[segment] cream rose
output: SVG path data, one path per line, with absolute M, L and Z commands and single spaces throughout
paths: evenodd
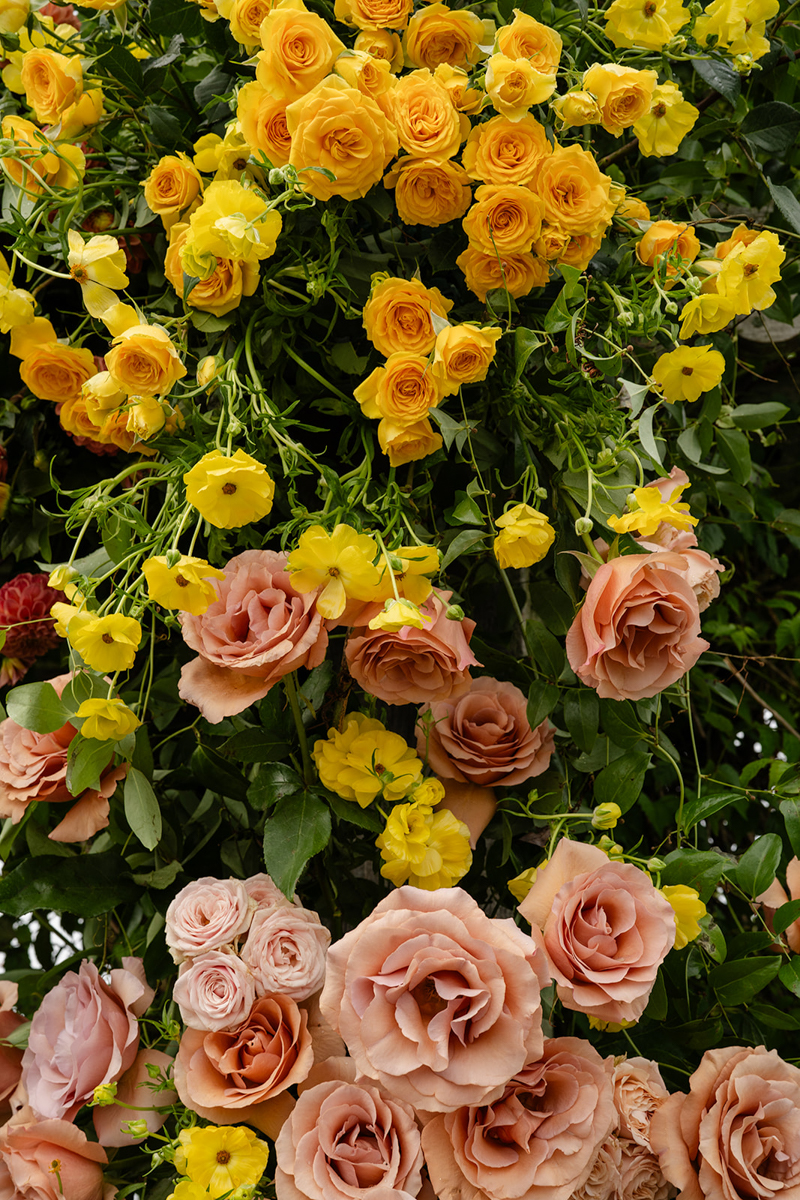
M 330 933 L 321 923 L 316 913 L 301 907 L 289 905 L 257 912 L 253 918 L 241 956 L 255 978 L 257 994 L 278 992 L 299 1002 L 307 999 L 321 988 L 325 974 L 326 953 L 331 939 Z
M 230 944 L 248 930 L 256 904 L 249 898 L 244 882 L 234 879 L 222 880 L 211 877 L 204 877 L 185 886 L 172 901 L 167 909 L 165 937 L 173 959 L 177 964 Z
M 229 951 L 215 950 L 203 954 L 184 964 L 173 989 L 173 999 L 178 1004 L 183 1022 L 193 1028 L 211 1032 L 226 1030 L 239 1026 L 247 1018 L 255 1000 L 255 980 L 247 966 L 238 955 Z

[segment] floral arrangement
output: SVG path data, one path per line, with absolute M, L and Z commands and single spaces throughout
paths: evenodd
M 0 330 L 6 382 L 0 418 L 0 860 L 0 1198 L 8 1200 L 572 1200 L 796 1200 L 800 1186 L 800 796 L 796 424 L 800 29 L 791 0 L 479 1 L 467 8 L 420 0 L 88 0 L 75 6 L 0 0 L 1 129 Z

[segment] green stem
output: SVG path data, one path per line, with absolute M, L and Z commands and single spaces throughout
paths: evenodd
M 304 781 L 307 785 L 311 783 L 313 778 L 313 769 L 309 752 L 307 737 L 300 710 L 294 672 L 283 677 L 283 683 L 297 731 L 303 766 Z

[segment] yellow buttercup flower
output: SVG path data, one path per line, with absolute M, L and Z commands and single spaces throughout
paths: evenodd
M 385 602 L 385 609 L 369 621 L 369 628 L 374 630 L 397 631 L 405 627 L 424 628 L 426 621 L 418 606 L 404 598 L 398 599 L 390 599 Z
M 659 489 L 654 486 L 635 489 L 633 494 L 638 508 L 620 517 L 610 516 L 607 523 L 618 534 L 634 532 L 641 537 L 651 537 L 662 522 L 668 524 L 681 531 L 687 531 L 699 521 L 690 514 L 689 504 L 684 502 L 679 503 L 679 498 L 689 483 L 677 485 L 673 490 L 668 501 L 663 502 Z
M 60 637 L 66 638 L 68 634 L 68 628 L 71 620 L 81 614 L 81 608 L 71 603 L 57 602 L 50 607 L 50 615 L 55 619 L 54 631 Z M 50 584 L 55 587 L 60 585 Z
M 536 878 L 538 868 L 531 867 L 526 869 L 507 883 L 508 889 L 519 903 L 523 901 L 531 889 Z
M 494 553 L 501 568 L 530 566 L 544 559 L 555 539 L 555 532 L 546 516 L 526 504 L 517 504 L 494 522 L 501 532 L 494 542 Z
M 0 33 L 15 33 L 26 23 L 30 9 L 30 0 L 4 0 L 0 7 Z
M 202 1186 L 187 1179 L 183 1179 L 177 1183 L 172 1193 L 168 1196 L 167 1200 L 209 1200 L 209 1192 Z
M 166 608 L 173 608 L 196 615 L 204 613 L 219 596 L 210 579 L 224 579 L 224 572 L 212 566 L 201 558 L 181 555 L 177 562 L 169 567 L 167 556 L 148 557 L 142 564 L 142 572 L 146 579 L 149 598 Z
M 649 50 L 659 50 L 671 40 L 690 19 L 690 13 L 679 0 L 614 0 L 604 14 L 606 22 L 606 35 L 617 48 L 635 48 Z
M 126 263 L 125 253 L 114 236 L 100 235 L 92 237 L 86 243 L 76 230 L 70 229 L 68 233 L 68 263 L 70 276 L 81 286 L 84 305 L 91 316 L 98 317 L 118 301 L 114 291 L 128 287 L 129 280 L 124 270 Z
M 100 672 L 114 672 L 129 669 L 133 664 L 142 636 L 141 626 L 137 620 L 117 613 L 99 617 L 91 613 L 79 612 L 68 620 L 67 633 L 72 646 L 90 668 Z
M 401 799 L 409 794 L 421 778 L 422 762 L 401 736 L 387 731 L 380 722 L 360 714 L 349 714 L 343 734 L 334 729 L 329 730 L 326 740 L 317 740 L 312 752 L 323 785 L 344 799 L 356 801 L 363 809 L 379 796 L 390 802 Z
M 396 805 L 388 817 L 385 830 L 376 841 L 384 863 L 380 874 L 399 887 L 406 883 L 427 890 L 454 886 L 469 870 L 472 860 L 468 827 L 445 808 L 433 814 L 431 805 L 412 802 Z
M 668 81 L 656 87 L 653 93 L 650 110 L 633 125 L 633 132 L 638 139 L 640 152 L 645 156 L 665 157 L 675 153 L 683 139 L 691 131 L 699 116 L 699 110 L 685 99 L 679 88 L 673 83 Z
M 35 299 L 33 295 L 24 289 L 14 287 L 5 261 L 0 254 L 0 333 L 7 334 L 12 328 L 32 323 L 34 319 Z
M 261 519 L 272 510 L 275 484 L 263 465 L 239 448 L 230 457 L 216 450 L 202 457 L 183 477 L 188 502 L 194 506 L 208 522 L 218 528 L 232 529 Z
M 722 268 L 716 278 L 718 293 L 736 304 L 738 314 L 744 315 L 755 309 L 761 311 L 774 303 L 776 297 L 771 285 L 781 279 L 780 268 L 786 257 L 777 235 L 771 232 L 763 232 L 748 244 L 740 242 L 733 246 L 724 259 Z
M 686 340 L 697 334 L 705 334 L 723 329 L 737 314 L 737 306 L 731 298 L 717 294 L 702 294 L 689 301 L 682 310 L 681 318 L 680 339 Z
M 206 1188 L 213 1199 L 243 1187 L 252 1188 L 257 1185 L 265 1170 L 269 1152 L 267 1143 L 259 1138 L 255 1132 L 243 1126 L 211 1127 L 182 1130 L 179 1136 L 180 1147 L 175 1156 L 175 1167 L 188 1176 L 192 1182 Z
M 216 180 L 240 180 L 241 175 L 248 167 L 250 149 L 236 123 L 226 130 L 224 138 L 212 133 L 203 136 L 194 143 L 194 164 L 201 172 L 214 173 Z M 259 38 L 256 32 L 256 43 Z
M 424 603 L 431 594 L 432 584 L 428 576 L 439 571 L 440 556 L 437 548 L 429 546 L 413 546 L 411 547 L 399 547 L 389 552 L 389 563 L 384 555 L 377 564 L 380 577 L 376 590 L 372 598 L 376 600 L 388 600 L 394 596 L 392 574 L 400 596 L 418 606 Z
M 777 14 L 779 7 L 778 0 L 713 0 L 695 22 L 694 37 L 702 45 L 714 37 L 717 46 L 725 49 L 732 55 L 749 55 L 756 60 L 768 52 L 769 42 L 765 35 L 766 21 Z
M 679 401 L 696 402 L 702 394 L 711 390 L 720 383 L 725 369 L 725 360 L 721 353 L 709 346 L 688 347 L 682 346 L 671 352 L 661 355 L 653 367 L 652 379 L 669 404 Z
M 142 723 L 120 698 L 91 698 L 82 702 L 77 711 L 76 716 L 83 719 L 81 730 L 83 737 L 104 741 L 110 740 L 119 741 L 139 727 Z
M 282 225 L 281 215 L 275 210 L 270 210 L 265 199 L 253 188 L 244 186 L 234 179 L 214 181 L 206 190 L 201 205 L 190 217 L 190 229 L 183 255 L 184 265 L 200 278 L 207 278 L 216 267 L 215 258 L 231 259 L 255 263 L 273 255 Z
M 327 619 L 337 619 L 343 612 L 348 599 L 368 601 L 374 599 L 380 578 L 379 569 L 372 564 L 378 553 L 378 547 L 370 536 L 358 533 L 347 524 L 338 524 L 331 535 L 320 525 L 312 526 L 301 535 L 296 548 L 289 556 L 288 563 L 293 587 L 302 594 L 322 588 L 316 602 L 317 610 Z
M 672 907 L 675 914 L 676 934 L 674 948 L 679 950 L 698 937 L 701 931 L 699 922 L 706 914 L 706 906 L 700 899 L 696 889 L 683 885 L 668 885 L 660 889 L 662 894 Z

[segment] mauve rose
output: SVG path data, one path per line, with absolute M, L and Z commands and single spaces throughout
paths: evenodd
M 178 1101 L 177 1093 L 172 1090 L 154 1091 L 148 1065 L 158 1067 L 165 1077 L 173 1063 L 173 1057 L 155 1049 L 140 1049 L 133 1063 L 118 1081 L 116 1094 L 117 1104 L 93 1108 L 93 1121 L 98 1140 L 103 1147 L 117 1147 L 139 1145 L 146 1138 L 135 1138 L 125 1131 L 125 1127 L 131 1120 L 144 1120 L 150 1133 L 157 1132 L 163 1125 L 169 1113 L 169 1107 Z
M 224 568 L 225 579 L 211 581 L 220 596 L 202 615 L 181 614 L 183 640 L 200 655 L 181 669 L 179 696 L 198 707 L 205 718 L 213 723 L 240 712 L 264 696 L 281 678 L 300 667 L 314 668 L 325 659 L 328 637 L 322 617 L 316 610 L 316 591 L 302 595 L 294 590 L 286 566 L 288 554 L 262 550 L 249 550 L 231 559 Z
M 321 987 L 325 976 L 325 960 L 331 937 L 330 933 L 321 923 L 316 913 L 301 907 L 282 906 L 272 910 L 260 910 L 253 918 L 241 956 L 255 978 L 257 994 L 279 992 L 299 1002 L 307 999 Z
M 343 1038 L 360 1074 L 378 1081 L 388 1093 L 424 1110 L 444 1112 L 464 1104 L 489 1102 L 501 1095 L 509 1078 L 542 1051 L 540 989 L 547 981 L 543 957 L 533 941 L 509 919 L 490 919 L 467 893 L 457 887 L 429 892 L 405 885 L 381 901 L 365 920 L 331 947 L 320 1005 L 324 1017 Z
M 620 1139 L 621 1156 L 620 1169 L 620 1180 L 617 1195 L 620 1200 L 666 1200 L 675 1195 L 675 1190 L 665 1178 L 661 1170 L 657 1156 L 643 1146 L 625 1139 Z
M 612 1098 L 611 1059 L 604 1060 L 588 1042 L 577 1038 L 546 1039 L 542 1056 L 513 1077 L 493 1103 L 434 1117 L 422 1130 L 422 1147 L 433 1187 L 440 1200 L 567 1200 L 589 1177 L 599 1148 L 614 1128 L 616 1117 Z
M 699 636 L 700 626 L 698 600 L 681 572 L 685 569 L 684 557 L 670 553 L 624 555 L 599 567 L 587 590 L 586 598 L 566 637 L 567 656 L 571 667 L 585 684 L 595 689 L 601 698 L 638 700 L 656 695 L 685 675 L 710 645 Z
M 249 927 L 257 903 L 250 898 L 243 881 L 232 879 L 222 880 L 211 877 L 203 877 L 183 887 L 167 908 L 165 936 L 172 957 L 176 964 L 229 944 L 246 932 Z
M 611 1132 L 598 1149 L 588 1177 L 572 1194 L 572 1200 L 617 1200 L 621 1181 L 620 1170 L 622 1158 L 622 1150 L 619 1140 L 615 1134 Z
M 139 1041 L 138 1017 L 146 1010 L 155 994 L 146 983 L 141 958 L 123 958 L 123 968 L 111 970 L 109 983 L 101 978 L 94 963 L 83 961 L 77 974 L 71 971 L 47 994 L 32 1020 L 27 1047 L 23 1057 L 22 1083 L 26 1090 L 31 1111 L 39 1117 L 72 1120 L 83 1105 L 90 1101 L 97 1086 L 118 1080 L 134 1061 Z
M 735 1046 L 707 1051 L 689 1082 L 690 1094 L 675 1093 L 652 1115 L 651 1140 L 665 1178 L 679 1189 L 682 1200 L 796 1200 L 800 1193 L 800 1070 L 786 1062 L 773 1050 Z
M 298 1102 L 276 1139 L 276 1193 L 279 1200 L 394 1200 L 417 1196 L 421 1187 L 422 1157 L 420 1135 L 413 1108 L 394 1098 L 385 1096 L 371 1082 L 356 1078 L 352 1059 L 334 1058 L 314 1068 L 300 1090 Z
M 772 921 L 776 910 L 789 901 L 800 898 L 800 861 L 797 857 L 793 857 L 788 864 L 786 870 L 786 882 L 789 889 L 789 895 L 776 878 L 766 891 L 755 899 L 764 906 L 766 923 L 772 928 Z M 785 934 L 789 946 L 795 954 L 800 954 L 800 917 L 786 927 Z
M 109 799 L 128 770 L 128 763 L 103 771 L 99 790 L 86 790 L 78 799 L 71 795 L 66 786 L 66 775 L 69 746 L 78 731 L 69 722 L 53 733 L 42 734 L 22 728 L 9 718 L 0 722 L 0 817 L 10 817 L 14 824 L 19 822 L 32 801 L 59 803 L 74 802 L 70 811 L 49 835 L 50 839 L 59 842 L 72 842 L 85 840 L 108 825 Z M 59 697 L 72 677 L 70 673 L 49 680 Z
M 473 681 L 469 691 L 458 698 L 435 702 L 422 707 L 416 728 L 418 753 L 438 776 L 488 787 L 512 786 L 538 775 L 547 769 L 553 752 L 555 728 L 545 719 L 534 731 L 527 720 L 527 699 L 515 685 L 488 677 L 482 677 Z
M 274 995 L 257 1000 L 247 1018 L 238 1029 L 227 1032 L 208 1033 L 189 1028 L 184 1031 L 175 1063 L 175 1085 L 182 1103 L 205 1119 L 217 1125 L 250 1124 L 274 1139 L 294 1104 L 286 1090 L 306 1077 L 314 1061 L 314 1050 L 307 1026 L 307 1015 L 289 997 Z
M 692 590 L 697 600 L 699 612 L 703 613 L 720 593 L 719 573 L 725 570 L 724 564 L 695 545 L 674 552 L 682 561 L 682 566 L 674 563 L 674 569 L 686 582 Z M 644 550 L 650 552 L 659 552 L 663 547 L 651 540 L 637 540 L 637 544 Z M 694 534 L 686 535 L 694 538 Z
M 538 870 L 532 888 L 519 906 L 519 913 L 543 934 L 544 950 L 564 1007 L 609 1022 L 637 1021 L 645 1009 L 659 967 L 674 943 L 676 926 L 673 910 L 646 873 L 631 864 L 612 862 L 599 848 L 562 838 L 549 862 Z
M 476 624 L 470 619 L 449 620 L 445 615 L 451 592 L 435 590 L 420 608 L 427 622 L 422 630 L 407 625 L 397 632 L 369 629 L 369 621 L 383 611 L 383 603 L 365 606 L 345 647 L 346 660 L 352 676 L 365 691 L 389 704 L 423 703 L 458 697 L 468 691 L 471 681 L 469 667 L 479 665 L 468 644 Z
M 102 1166 L 108 1162 L 106 1154 L 100 1145 L 88 1141 L 85 1133 L 68 1121 L 59 1119 L 19 1121 L 15 1118 L 0 1129 L 0 1200 L 104 1200 L 104 1184 Z M 58 1176 L 50 1168 L 55 1160 L 59 1163 Z
M 21 1048 L 3 1044 L 2 1039 L 7 1039 L 17 1027 L 25 1023 L 25 1018 L 11 1011 L 18 998 L 18 984 L 7 981 L 0 981 L 0 1125 L 12 1115 L 9 1098 L 16 1088 L 21 1076 L 23 1052 Z
M 656 1063 L 641 1057 L 632 1057 L 618 1062 L 614 1070 L 614 1098 L 619 1118 L 620 1135 L 631 1140 L 650 1150 L 650 1123 L 653 1113 L 664 1103 L 669 1094 Z
M 236 953 L 223 950 L 213 950 L 183 964 L 173 990 L 173 999 L 178 1004 L 183 1022 L 195 1029 L 211 1032 L 238 1028 L 248 1016 L 255 1000 L 255 978 Z

